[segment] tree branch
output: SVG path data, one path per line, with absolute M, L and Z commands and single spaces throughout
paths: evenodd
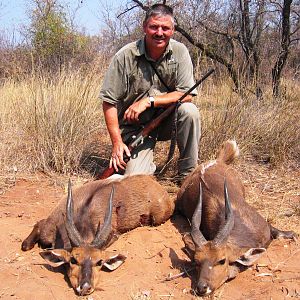
M 133 9 L 137 7 L 139 7 L 139 5 L 135 5 L 127 9 L 118 15 L 117 14 L 117 18 L 119 18 L 124 14 L 125 14 Z

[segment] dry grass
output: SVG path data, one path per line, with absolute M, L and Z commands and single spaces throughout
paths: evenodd
M 275 101 L 272 98 L 270 92 L 266 94 L 264 99 L 259 101 L 251 94 L 241 100 L 237 94 L 233 92 L 229 84 L 225 82 L 218 86 L 214 86 L 212 81 L 208 80 L 202 87 L 195 101 L 201 112 L 202 124 L 202 135 L 200 144 L 199 155 L 200 162 L 215 158 L 216 153 L 223 142 L 228 139 L 236 139 L 240 149 L 242 158 L 245 160 L 253 159 L 260 163 L 269 165 L 278 168 L 289 165 L 295 168 L 299 165 L 300 161 L 300 89 L 295 83 L 287 82 L 286 95 L 282 99 Z M 156 161 L 158 165 L 163 165 L 166 159 L 170 143 L 164 142 L 159 144 L 156 151 Z M 166 177 L 172 177 L 176 171 L 176 162 L 179 155 L 177 150 L 166 173 Z
M 202 116 L 202 135 L 200 153 L 201 160 L 205 160 L 211 158 L 224 140 L 235 138 L 244 156 L 253 156 L 259 161 L 267 162 L 278 166 L 290 161 L 300 162 L 300 145 L 298 141 L 300 140 L 300 88 L 295 85 L 287 88 L 285 97 L 275 101 L 266 93 L 265 98 L 259 101 L 251 95 L 244 99 L 240 99 L 237 95 L 233 93 L 227 84 L 224 84 L 216 89 L 209 90 L 209 95 L 205 89 L 198 97 L 198 104 L 201 108 Z
M 1 97 L 0 108 L 0 170 L 3 177 L 13 178 L 16 172 L 32 172 L 37 171 L 67 173 L 81 171 L 87 157 L 93 165 L 92 155 L 107 157 L 110 150 L 110 141 L 106 130 L 98 96 L 101 80 L 98 74 L 91 72 L 89 76 L 84 76 L 78 72 L 68 73 L 62 72 L 58 78 L 51 78 L 47 76 L 32 76 L 20 81 L 6 80 L 0 88 Z M 279 166 L 287 162 L 299 163 L 300 141 L 300 88 L 294 82 L 287 82 L 285 96 L 275 102 L 266 94 L 264 100 L 258 101 L 251 95 L 241 99 L 233 92 L 229 84 L 225 82 L 216 87 L 210 78 L 202 87 L 196 100 L 202 115 L 202 136 L 200 150 L 200 160 L 204 161 L 214 156 L 216 151 L 224 140 L 235 138 L 238 143 L 244 157 L 253 157 L 257 160 Z M 156 152 L 157 164 L 164 163 L 169 147 L 169 143 L 161 143 Z M 175 171 L 176 155 L 174 160 L 171 164 L 171 173 Z M 0 185 L 4 185 L 6 179 L 0 178 Z
M 247 196 L 246 200 L 260 212 L 265 218 L 269 222 L 276 227 L 281 229 L 288 228 L 300 234 L 300 227 L 299 219 L 300 213 L 299 206 L 300 208 L 299 170 L 285 167 L 286 168 L 271 168 L 270 165 L 264 165 L 256 163 L 252 161 L 253 162 L 238 164 L 237 167 L 242 177 L 247 190 L 246 191 Z
M 0 116 L 1 134 L 1 168 L 7 171 L 11 168 L 30 171 L 39 170 L 48 171 L 53 170 L 61 173 L 65 173 L 78 170 L 81 162 L 82 156 L 96 136 L 104 126 L 98 95 L 100 84 L 100 78 L 93 74 L 83 77 L 80 73 L 64 74 L 57 78 L 47 78 L 40 76 L 34 76 L 20 82 L 8 81 L 1 87 L 1 112 Z

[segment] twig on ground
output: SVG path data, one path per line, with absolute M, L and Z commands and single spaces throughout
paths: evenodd
M 178 274 L 172 275 L 169 274 L 167 278 L 163 281 L 169 281 L 182 277 L 183 275 L 187 275 L 189 276 L 188 272 L 189 272 L 195 269 L 195 267 L 191 267 L 193 268 L 190 268 L 186 270 L 186 269 L 182 272 Z
M 273 270 L 274 271 L 278 270 L 278 267 L 283 264 L 284 264 L 296 254 L 300 251 L 300 249 L 298 249 L 292 253 L 288 258 L 283 261 L 279 262 Z
M 295 276 L 297 277 L 285 278 L 287 279 L 279 278 L 275 278 L 274 281 L 283 282 L 287 282 L 298 281 L 300 280 L 300 276 Z
M 162 256 L 162 254 L 161 254 L 164 250 L 168 248 L 169 247 L 164 246 L 166 247 L 164 248 L 155 254 L 149 257 L 144 258 L 147 259 L 151 259 L 157 256 L 158 254 L 161 258 Z

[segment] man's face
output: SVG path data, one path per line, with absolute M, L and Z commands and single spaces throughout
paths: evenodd
M 143 27 L 145 35 L 147 50 L 161 49 L 165 49 L 168 44 L 168 43 L 174 32 L 174 27 L 171 16 L 157 16 L 155 17 L 151 17 L 144 23 Z

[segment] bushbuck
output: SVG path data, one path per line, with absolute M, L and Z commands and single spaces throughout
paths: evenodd
M 226 141 L 220 150 L 216 160 L 201 164 L 185 180 L 177 195 L 176 206 L 191 222 L 191 232 L 183 237 L 187 251 L 195 264 L 197 276 L 195 283 L 195 290 L 198 295 L 208 295 L 229 279 L 233 278 L 241 271 L 252 265 L 257 258 L 265 251 L 272 239 L 279 237 L 292 238 L 296 237 L 296 233 L 289 231 L 281 231 L 268 224 L 264 218 L 251 206 L 245 200 L 245 189 L 237 172 L 229 164 L 239 155 L 239 150 L 235 141 Z
M 47 219 L 37 222 L 29 236 L 22 243 L 22 250 L 26 251 L 32 249 L 37 242 L 45 250 L 39 254 L 52 266 L 66 265 L 69 279 L 72 286 L 79 295 L 86 295 L 92 293 L 99 282 L 101 269 L 114 270 L 122 264 L 126 258 L 124 255 L 112 253 L 105 250 L 120 234 L 144 225 L 158 225 L 166 221 L 174 211 L 174 202 L 165 190 L 153 177 L 146 175 L 136 175 L 114 180 L 109 179 L 90 182 L 76 189 L 72 197 L 71 183 L 69 183 L 67 200 L 63 198 Z

